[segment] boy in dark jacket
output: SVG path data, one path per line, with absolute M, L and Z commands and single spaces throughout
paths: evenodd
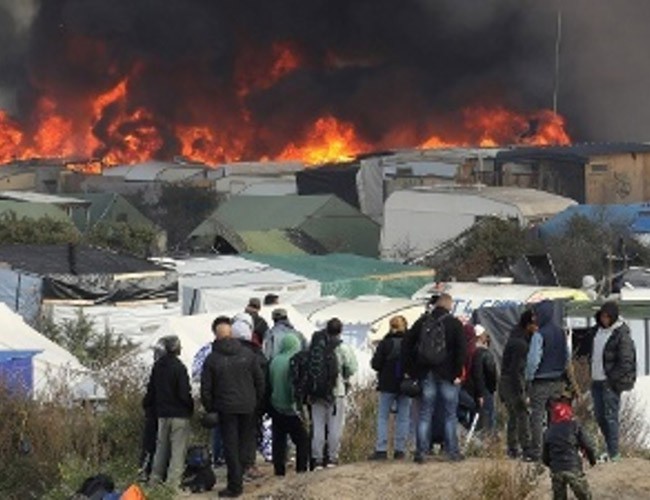
M 523 454 L 525 458 L 529 454 L 530 442 L 530 423 L 527 405 L 526 383 L 524 374 L 530 339 L 537 328 L 533 311 L 529 310 L 522 313 L 518 324 L 511 333 L 504 349 L 502 358 L 501 375 L 499 383 L 499 395 L 505 406 L 508 414 L 507 429 L 507 435 L 508 455 L 512 458 L 516 458 Z
M 554 500 L 567 500 L 567 487 L 571 488 L 578 500 L 588 500 L 592 498 L 587 480 L 583 471 L 580 452 L 584 453 L 592 467 L 597 463 L 594 449 L 590 439 L 581 427 L 573 418 L 573 411 L 570 398 L 561 397 L 550 401 L 550 425 L 545 433 L 542 460 L 551 470 L 553 493 Z
M 377 422 L 377 434 L 375 452 L 371 455 L 370 460 L 383 460 L 387 459 L 388 443 L 388 425 L 391 409 L 396 408 L 396 427 L 394 435 L 394 459 L 404 459 L 410 423 L 410 409 L 411 401 L 409 397 L 400 393 L 400 387 L 403 377 L 403 369 L 401 357 L 401 348 L 404 335 L 407 329 L 407 322 L 403 316 L 396 316 L 390 319 L 390 331 L 378 345 L 371 361 L 371 367 L 378 372 L 378 380 L 379 402 Z
M 255 433 L 251 432 L 256 418 L 256 410 L 261 404 L 264 397 L 265 376 L 259 363 L 252 351 L 244 347 L 238 340 L 233 339 L 230 325 L 222 325 L 218 331 L 218 337 L 214 344 L 213 351 L 204 362 L 201 378 L 201 400 L 206 412 L 218 412 L 223 441 L 224 455 L 228 471 L 227 488 L 219 492 L 219 497 L 239 497 L 243 490 L 243 471 L 246 464 L 246 456 L 249 450 L 255 447 Z
M 496 390 L 498 376 L 495 358 L 489 349 L 489 335 L 485 328 L 480 325 L 475 325 L 476 343 L 476 350 L 472 359 L 471 368 L 466 387 L 469 394 L 473 396 L 477 408 L 480 416 L 478 427 L 489 434 L 494 432 L 496 425 L 496 411 L 494 397 Z

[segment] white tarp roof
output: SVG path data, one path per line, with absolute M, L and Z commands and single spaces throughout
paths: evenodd
M 240 308 L 227 310 L 217 313 L 201 314 L 189 316 L 180 316 L 168 318 L 156 331 L 149 334 L 136 351 L 138 359 L 146 366 L 151 366 L 153 362 L 153 349 L 159 338 L 170 335 L 177 335 L 181 342 L 182 351 L 180 357 L 190 372 L 194 356 L 204 345 L 214 340 L 211 328 L 212 323 L 216 316 L 220 315 L 233 316 L 244 309 L 245 303 Z M 287 304 L 279 306 L 286 309 L 290 320 L 296 329 L 300 331 L 309 341 L 314 330 L 314 325 L 295 309 Z M 263 308 L 261 314 L 272 327 L 271 315 L 272 308 Z
M 210 312 L 217 312 L 221 310 L 242 310 L 250 297 L 262 297 L 270 292 L 279 295 L 282 304 L 291 304 L 315 299 L 321 296 L 321 284 L 317 281 L 237 256 L 212 256 L 181 260 L 165 259 L 164 264 L 175 269 L 179 276 L 179 288 L 183 314 Z
M 169 317 L 181 315 L 180 303 L 172 303 L 160 304 L 143 302 L 145 303 L 129 306 L 97 305 L 89 306 L 49 305 L 53 321 L 58 325 L 66 321 L 76 321 L 80 310 L 87 319 L 92 321 L 94 331 L 99 334 L 109 331 L 134 343 L 139 343 L 151 333 L 160 327 Z
M 0 302 L 0 323 L 2 327 L 0 334 L 0 350 L 28 350 L 43 351 L 33 357 L 34 375 L 34 394 L 46 392 L 51 385 L 71 386 L 71 382 L 78 379 L 89 372 L 79 361 L 76 357 L 62 347 L 47 338 L 32 328 L 23 321 L 22 317 L 12 311 L 4 304 Z

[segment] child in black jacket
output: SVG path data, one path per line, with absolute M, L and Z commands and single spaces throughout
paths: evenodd
M 582 459 L 580 452 L 584 453 L 592 466 L 596 465 L 596 457 L 593 445 L 590 439 L 579 424 L 573 419 L 573 411 L 570 398 L 566 397 L 561 397 L 550 402 L 549 426 L 544 437 L 543 461 L 551 470 L 553 493 L 554 500 L 562 500 L 567 499 L 567 485 L 571 488 L 578 500 L 588 500 L 592 498 L 588 483 L 582 467 Z

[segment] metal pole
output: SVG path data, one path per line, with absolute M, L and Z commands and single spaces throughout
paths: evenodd
M 562 11 L 561 6 L 558 6 L 556 31 L 555 52 L 555 75 L 554 79 L 553 102 L 553 112 L 557 114 L 558 110 L 558 99 L 560 80 L 560 55 L 562 36 Z

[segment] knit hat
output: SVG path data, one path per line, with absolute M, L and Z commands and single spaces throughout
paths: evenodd
M 557 423 L 571 421 L 573 418 L 573 409 L 570 401 L 563 398 L 558 400 L 551 402 L 551 423 Z
M 599 319 L 604 312 L 612 319 L 612 324 L 616 322 L 619 318 L 619 309 L 617 304 L 612 301 L 603 303 L 597 315 Z
M 261 302 L 259 298 L 253 297 L 254 298 L 250 298 L 248 303 L 248 307 L 258 310 L 262 309 L 261 308 Z
M 273 321 L 277 321 L 288 318 L 288 314 L 286 310 L 282 308 L 276 308 L 278 309 L 274 309 L 272 313 L 272 317 Z
M 234 338 L 251 342 L 253 337 L 253 326 L 254 324 L 253 319 L 250 314 L 246 313 L 239 313 L 233 317 L 232 326 L 232 337 Z
M 480 337 L 488 332 L 486 330 L 482 325 L 478 324 L 474 326 L 475 337 Z

